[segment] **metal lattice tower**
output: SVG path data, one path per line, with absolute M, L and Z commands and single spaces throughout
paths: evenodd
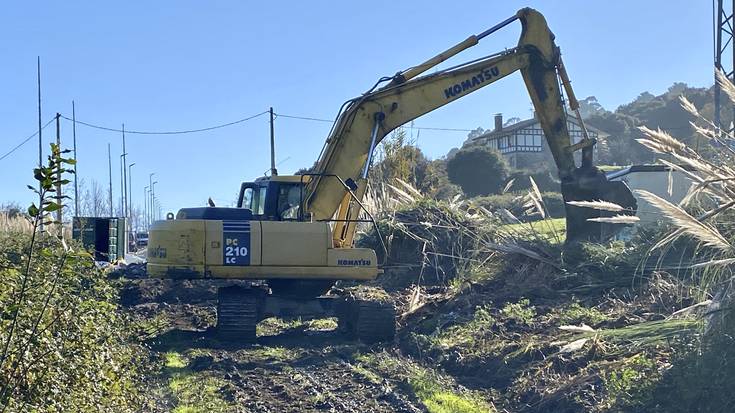
M 714 12 L 714 33 L 715 45 L 714 52 L 715 62 L 714 60 L 715 70 L 721 70 L 730 80 L 734 80 L 735 64 L 735 46 L 733 36 L 734 28 L 735 0 L 729 1 L 729 8 L 725 9 L 725 0 L 713 0 Z M 714 101 L 714 117 L 715 125 L 721 129 L 721 90 L 715 78 Z M 725 61 L 723 58 L 726 54 L 731 56 L 730 61 Z M 733 119 L 735 122 L 735 107 L 733 107 Z M 729 125 L 725 125 L 725 130 L 729 131 Z

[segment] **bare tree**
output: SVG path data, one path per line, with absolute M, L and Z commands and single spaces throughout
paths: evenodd
M 83 179 L 79 180 L 80 194 L 80 215 L 94 217 L 105 216 L 109 210 L 109 204 L 108 195 L 104 187 L 97 181 L 93 179 L 91 180 L 91 184 L 87 185 L 87 182 Z

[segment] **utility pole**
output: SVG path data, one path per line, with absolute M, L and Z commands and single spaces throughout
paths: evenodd
M 146 201 L 148 202 L 148 215 L 147 213 L 148 226 L 149 228 L 152 221 L 151 216 L 152 210 L 151 203 L 150 205 L 150 200 L 152 196 L 153 187 L 152 180 L 152 176 L 156 174 L 154 173 L 150 173 L 149 176 L 149 195 Z
M 147 216 L 147 209 L 148 211 L 147 204 L 148 204 L 147 200 L 148 190 L 148 186 L 147 186 L 145 187 L 144 188 L 144 195 L 143 199 L 144 201 L 143 222 L 143 227 L 146 232 L 148 231 Z
M 124 201 L 124 194 L 125 196 L 123 180 L 124 178 L 124 174 L 123 170 L 124 170 L 123 164 L 124 154 L 120 154 L 120 178 L 121 182 L 120 191 L 120 204 L 119 202 L 120 210 L 120 215 L 118 216 L 125 216 Z
M 132 200 L 132 168 L 135 164 L 133 161 L 128 167 L 129 190 L 129 204 L 130 208 L 129 213 L 130 211 L 131 228 L 131 232 L 133 231 L 132 224 L 133 216 L 134 212 L 134 208 Z
M 274 176 L 278 175 L 275 162 L 275 153 L 274 130 L 274 114 L 273 109 L 271 106 L 269 110 L 270 118 L 270 138 L 271 160 L 271 175 Z
M 41 85 L 40 62 L 40 56 L 37 57 L 37 80 L 38 102 L 38 168 L 43 168 L 42 151 L 42 122 L 41 118 L 42 114 L 41 105 Z M 42 191 L 42 184 L 43 183 L 39 182 L 39 203 L 38 207 L 40 219 L 40 224 L 39 228 L 40 232 L 43 232 L 43 197 L 40 195 Z
M 56 178 L 57 182 L 56 187 L 56 202 L 58 207 L 57 211 L 58 233 L 59 238 L 63 239 L 63 232 L 62 195 L 61 174 L 61 165 L 59 165 Z M 56 112 L 56 140 L 57 150 L 61 152 L 60 127 L 60 114 Z
M 125 132 L 125 127 L 123 122 L 122 127 L 123 161 L 123 181 L 124 185 L 123 192 L 124 195 L 123 200 L 123 214 L 127 219 L 129 214 L 127 194 L 128 194 L 127 189 L 127 158 Z
M 155 207 L 156 203 L 155 190 L 155 184 L 159 182 L 158 181 L 154 181 L 151 185 L 151 224 L 155 219 Z
M 109 178 L 109 210 L 110 214 L 109 217 L 113 217 L 114 216 L 113 205 L 113 200 L 112 177 L 111 156 L 111 152 L 110 143 L 108 143 L 108 156 Z
M 74 166 L 74 192 L 75 206 L 74 215 L 79 217 L 79 206 L 78 181 L 77 177 L 78 175 L 77 166 L 78 162 L 76 162 L 77 158 L 76 132 L 75 107 L 74 100 L 72 103 L 72 111 L 73 133 L 73 147 L 75 163 Z

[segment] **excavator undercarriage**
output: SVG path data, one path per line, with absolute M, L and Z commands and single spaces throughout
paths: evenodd
M 283 296 L 276 293 L 269 293 L 267 285 L 254 284 L 249 286 L 233 286 L 218 289 L 217 328 L 220 335 L 251 343 L 256 337 L 256 326 L 258 322 L 270 317 L 312 319 L 334 317 L 338 319 L 339 331 L 367 343 L 392 340 L 395 334 L 395 306 L 390 300 L 358 298 L 346 293 L 316 297 L 300 296 Z

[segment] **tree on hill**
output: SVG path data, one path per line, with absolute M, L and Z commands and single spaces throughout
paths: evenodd
M 447 161 L 446 167 L 449 180 L 460 187 L 467 196 L 476 196 L 497 193 L 504 184 L 508 176 L 509 168 L 504 158 L 497 152 L 486 147 L 476 146 L 471 146 L 460 150 L 457 154 Z
M 595 96 L 590 96 L 584 99 L 579 100 L 579 107 L 580 113 L 583 119 L 586 119 L 593 115 L 601 114 L 607 112 L 598 101 Z
M 594 113 L 585 120 L 588 124 L 610 134 L 598 147 L 598 162 L 604 164 L 616 164 L 620 165 L 653 162 L 656 157 L 640 145 L 635 141 L 643 136 L 638 126 L 644 126 L 654 129 L 660 129 L 679 139 L 690 147 L 704 149 L 704 145 L 700 145 L 702 137 L 698 135 L 690 123 L 694 118 L 681 107 L 679 97 L 684 96 L 706 117 L 713 115 L 713 88 L 697 88 L 689 87 L 684 83 L 676 82 L 664 93 L 657 96 L 645 91 L 631 102 L 620 106 L 613 112 L 606 111 Z M 732 113 L 726 110 L 722 112 L 723 125 L 728 125 L 732 117 Z

